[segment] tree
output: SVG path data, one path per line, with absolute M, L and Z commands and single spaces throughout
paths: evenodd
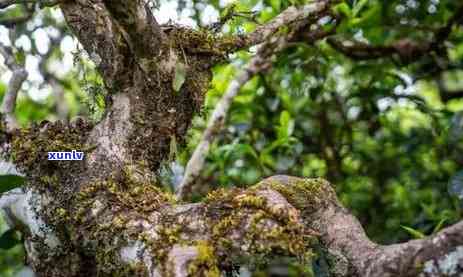
M 280 55 L 301 44 L 316 45 L 324 51 L 311 55 L 347 56 L 359 65 L 366 65 L 365 60 L 378 60 L 389 67 L 402 68 L 408 66 L 415 76 L 431 75 L 458 68 L 460 54 L 449 54 L 452 40 L 461 42 L 463 6 L 446 2 L 448 15 L 436 26 L 405 36 L 408 32 L 396 31 L 380 44 L 375 43 L 372 30 L 368 42 L 352 34 L 352 26 L 364 24 L 377 29 L 394 22 L 373 22 L 382 7 L 386 13 L 387 3 L 373 2 L 362 18 L 358 16 L 368 1 L 359 1 L 352 5 L 338 1 L 318 1 L 294 4 L 249 33 L 225 35 L 216 31 L 215 25 L 195 29 L 173 25 L 159 25 L 145 1 L 96 0 L 38 2 L 39 6 L 59 5 L 68 27 L 97 67 L 106 91 L 104 115 L 97 123 L 87 120 L 43 122 L 20 129 L 13 114 L 17 95 L 27 76 L 12 48 L 3 45 L 2 54 L 13 73 L 3 103 L 2 144 L 3 158 L 12 162 L 27 180 L 27 185 L 2 195 L 0 203 L 10 219 L 24 234 L 28 262 L 36 273 L 42 276 L 138 275 L 143 276 L 216 276 L 235 270 L 237 266 L 258 263 L 275 256 L 291 256 L 302 264 L 308 263 L 316 252 L 325 256 L 330 273 L 336 276 L 456 276 L 462 271 L 463 241 L 463 221 L 459 222 L 431 236 L 388 246 L 378 245 L 369 239 L 358 220 L 340 203 L 331 184 L 322 179 L 308 179 L 279 175 L 267 178 L 248 188 L 221 189 L 210 192 L 201 202 L 187 203 L 197 182 L 210 145 L 224 124 L 231 102 L 241 88 L 256 75 L 267 74 Z M 200 112 L 212 77 L 211 67 L 227 61 L 227 55 L 256 45 L 258 49 L 240 75 L 233 81 L 213 112 L 199 145 L 187 166 L 185 175 L 175 195 L 158 186 L 161 167 L 171 154 L 173 145 L 184 142 L 194 114 Z M 323 149 L 333 181 L 343 178 L 337 142 L 327 140 Z M 85 153 L 84 161 L 50 161 L 47 152 L 80 150 Z M 14 28 L 31 17 L 35 6 L 15 1 L 1 1 L 0 7 L 22 4 L 24 15 L 9 20 L 7 25 Z M 291 119 L 283 113 L 280 119 L 282 137 L 289 137 L 288 131 Z M 239 14 L 230 6 L 219 25 Z M 408 98 L 420 105 L 420 99 L 410 95 L 390 96 Z M 375 86 L 374 79 L 361 87 L 370 90 Z M 324 123 L 329 121 L 323 110 L 318 115 Z M 456 95 L 443 90 L 448 100 Z M 320 132 L 330 132 L 326 123 Z M 54 77 L 49 76 L 50 82 L 60 83 Z M 337 93 L 327 92 L 335 99 Z M 319 68 L 320 75 L 328 73 Z

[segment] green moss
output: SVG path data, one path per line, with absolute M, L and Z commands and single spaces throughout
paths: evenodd
M 59 183 L 58 176 L 55 174 L 51 175 L 45 175 L 40 177 L 40 181 L 47 186 L 51 187 L 55 187 L 59 186 Z
M 226 201 L 231 201 L 233 198 L 235 196 L 241 191 L 237 189 L 229 189 L 219 188 L 219 189 L 209 192 L 206 196 L 203 201 L 203 203 L 210 205 L 218 204 L 222 203 Z
M 328 182 L 325 180 L 320 178 L 312 179 L 304 179 L 293 177 L 285 177 L 284 182 L 278 179 L 278 177 L 273 177 L 263 181 L 256 185 L 255 189 L 268 188 L 275 190 L 284 196 L 288 201 L 291 204 L 295 207 L 302 210 L 312 212 L 318 210 L 318 208 L 325 205 L 330 202 L 335 202 L 336 197 L 335 192 Z
M 57 218 L 58 217 L 60 217 L 64 219 L 66 218 L 67 214 L 66 210 L 62 208 L 58 208 L 56 211 Z
M 126 232 L 128 220 L 137 214 L 141 217 L 171 202 L 172 196 L 161 191 L 158 187 L 151 183 L 138 183 L 126 176 L 128 179 L 118 179 L 118 181 L 111 179 L 90 184 L 78 194 L 79 196 L 76 202 L 76 206 L 79 216 L 78 220 L 84 223 L 96 220 L 97 224 L 92 225 L 88 236 L 94 242 L 99 244 L 95 247 L 98 267 L 106 274 L 120 273 L 123 272 L 122 276 L 133 276 L 133 274 L 143 272 L 143 269 L 138 266 L 134 268 L 125 264 L 120 264 L 119 257 L 119 249 L 127 244 L 128 239 L 136 240 L 140 238 L 138 233 L 130 234 Z M 101 201 L 108 201 L 103 205 L 111 205 L 111 209 L 107 214 L 99 215 L 96 219 L 90 217 L 90 212 L 93 207 L 95 199 L 105 199 Z M 166 231 L 166 233 L 173 237 L 173 230 Z M 129 234 L 128 237 L 120 235 L 122 234 Z M 109 217 L 110 221 L 104 220 Z M 98 218 L 103 221 L 100 223 Z
M 212 234 L 214 238 L 218 239 L 225 235 L 228 230 L 232 230 L 233 228 L 238 226 L 239 222 L 236 217 L 237 216 L 231 215 L 222 219 L 212 226 Z
M 47 152 L 66 151 L 75 150 L 82 151 L 92 148 L 84 143 L 91 126 L 84 121 L 80 120 L 71 127 L 60 122 L 51 123 L 47 122 L 39 125 L 34 125 L 26 129 L 16 131 L 12 143 L 12 156 L 15 163 L 26 172 L 42 170 L 46 169 L 51 170 L 55 169 L 66 163 L 53 161 L 48 161 Z
M 236 205 L 240 208 L 243 207 L 249 207 L 260 208 L 264 207 L 266 203 L 266 199 L 265 198 L 261 196 L 257 196 L 250 193 L 248 194 L 242 195 L 235 198 Z
M 39 212 L 49 226 L 53 227 L 60 240 L 68 242 L 70 247 L 62 250 L 70 255 L 73 250 L 72 245 L 78 245 L 94 254 L 99 274 L 115 276 L 135 276 L 143 270 L 139 267 L 120 263 L 119 249 L 126 245 L 128 240 L 138 239 L 138 232 L 134 229 L 131 234 L 127 229 L 127 221 L 134 218 L 142 218 L 165 205 L 176 203 L 174 197 L 169 193 L 164 192 L 152 182 L 142 182 L 134 177 L 131 170 L 124 170 L 102 180 L 96 180 L 80 184 L 72 183 L 57 172 L 50 170 L 50 174 L 33 179 L 32 186 L 41 189 L 55 200 Z M 165 233 L 166 241 L 170 245 L 176 241 L 175 236 L 181 231 L 166 223 Z
M 22 131 L 12 144 L 16 161 L 29 170 L 31 186 L 45 192 L 54 199 L 41 213 L 47 224 L 54 227 L 57 235 L 63 241 L 70 241 L 71 245 L 83 245 L 92 253 L 96 253 L 97 267 L 102 275 L 113 275 L 117 274 L 129 276 L 135 272 L 143 273 L 141 266 L 120 264 L 119 250 L 131 240 L 142 240 L 150 249 L 157 263 L 164 264 L 168 254 L 173 245 L 191 243 L 183 238 L 190 238 L 188 226 L 189 222 L 179 223 L 179 219 L 173 215 L 163 215 L 154 231 L 159 235 L 155 239 L 149 234 L 141 234 L 136 230 L 127 230 L 128 219 L 138 218 L 143 219 L 154 211 L 158 211 L 167 205 L 175 204 L 174 197 L 149 181 L 141 181 L 133 167 L 128 167 L 108 177 L 100 179 L 89 179 L 85 182 L 76 184 L 71 176 L 79 176 L 85 171 L 84 164 L 63 162 L 51 163 L 46 160 L 46 152 L 85 149 L 82 138 L 86 133 L 77 133 L 70 129 L 53 125 L 46 128 L 36 127 Z M 219 276 L 218 262 L 219 252 L 226 256 L 243 251 L 234 247 L 230 232 L 242 229 L 241 225 L 250 221 L 250 226 L 242 235 L 240 245 L 245 245 L 249 254 L 258 257 L 256 263 L 264 261 L 266 257 L 278 253 L 295 256 L 305 261 L 311 256 L 310 246 L 313 236 L 302 225 L 294 209 L 269 205 L 266 198 L 259 194 L 260 190 L 272 189 L 280 193 L 296 208 L 306 210 L 314 209 L 335 197 L 333 191 L 325 181 L 319 179 L 307 180 L 295 178 L 283 181 L 276 178 L 271 178 L 246 191 L 240 189 L 218 190 L 209 194 L 205 200 L 205 215 L 208 220 L 205 224 L 212 236 L 209 241 L 201 241 L 195 244 L 198 248 L 198 257 L 190 264 L 188 269 L 191 276 Z M 148 165 L 140 162 L 140 169 Z M 34 164 L 40 169 L 31 168 Z M 67 251 L 73 251 L 71 246 Z
M 313 255 L 311 248 L 316 239 L 313 232 L 305 227 L 302 223 L 299 211 L 289 205 L 275 205 L 267 203 L 267 199 L 259 192 L 269 189 L 275 190 L 287 198 L 288 202 L 300 206 L 304 203 L 303 199 L 314 196 L 317 198 L 322 196 L 325 184 L 319 181 L 311 182 L 306 181 L 298 182 L 303 179 L 293 179 L 287 186 L 277 179 L 269 179 L 246 191 L 237 189 L 229 190 L 218 190 L 208 194 L 205 200 L 210 221 L 213 245 L 220 253 L 224 253 L 228 256 L 235 251 L 242 253 L 242 249 L 234 249 L 234 242 L 227 238 L 232 231 L 243 232 L 239 245 L 244 246 L 249 256 L 249 262 L 253 264 L 266 264 L 267 258 L 277 254 L 296 256 L 302 263 L 306 263 Z M 250 223 L 245 231 L 240 227 L 245 221 Z
M 232 51 L 236 50 L 237 44 L 240 44 L 241 40 L 235 36 L 219 35 L 213 33 L 209 30 L 204 28 L 197 30 L 179 26 L 173 26 L 167 31 L 172 41 L 178 48 L 182 48 L 192 54 L 207 54 L 214 59 L 225 59 L 226 54 Z
M 211 67 L 226 58 L 226 52 L 216 47 L 216 42 L 221 39 L 205 29 L 197 30 L 173 25 L 175 26 L 163 26 L 164 31 L 168 38 L 162 48 L 162 60 L 146 60 L 147 63 L 161 64 L 166 61 L 170 66 L 160 68 L 146 64 L 145 68 L 157 68 L 148 75 L 154 78 L 136 88 L 133 93 L 129 95 L 131 108 L 130 120 L 133 125 L 133 131 L 129 138 L 131 145 L 130 149 L 132 157 L 137 157 L 139 161 L 146 161 L 148 168 L 155 173 L 161 165 L 161 161 L 165 160 L 169 155 L 171 140 L 175 139 L 179 145 L 183 145 L 185 136 L 194 114 L 200 112 L 203 106 L 205 95 L 209 87 L 212 76 Z M 185 79 L 178 90 L 172 87 L 177 74 L 175 69 L 178 64 L 182 64 L 182 74 Z M 148 144 L 144 138 L 148 134 L 158 134 L 151 137 L 152 141 Z M 141 96 L 145 101 L 139 101 Z M 150 93 L 154 90 L 158 93 Z
M 220 272 L 218 266 L 217 260 L 214 247 L 207 241 L 201 240 L 194 245 L 197 247 L 198 253 L 196 259 L 191 262 L 188 266 L 188 272 L 189 276 L 195 276 L 216 277 L 220 277 Z

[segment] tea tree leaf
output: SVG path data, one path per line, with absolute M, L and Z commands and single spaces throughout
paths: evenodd
M 22 186 L 24 182 L 24 178 L 20 176 L 14 175 L 0 175 L 0 193 L 3 193 L 11 190 L 18 187 Z
M 185 65 L 181 63 L 177 63 L 175 69 L 175 73 L 172 85 L 175 92 L 179 92 L 186 79 L 186 67 Z

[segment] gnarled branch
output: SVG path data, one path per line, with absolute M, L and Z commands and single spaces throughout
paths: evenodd
M 202 274 L 216 274 L 243 260 L 252 263 L 256 257 L 263 259 L 273 253 L 298 257 L 301 262 L 307 261 L 317 238 L 330 257 L 330 267 L 337 276 L 437 276 L 454 276 L 463 269 L 461 263 L 463 259 L 463 222 L 447 228 L 432 237 L 388 246 L 381 246 L 369 240 L 357 219 L 342 207 L 329 183 L 320 179 L 303 179 L 286 176 L 276 176 L 264 180 L 248 190 L 221 190 L 211 193 L 202 203 L 181 205 L 170 202 L 169 198 L 153 188 L 137 192 L 135 186 L 127 191 L 118 185 L 114 188 L 110 181 L 84 189 L 68 208 L 72 210 L 78 208 L 80 214 L 76 217 L 59 217 L 68 229 L 76 234 L 70 241 L 76 251 L 82 247 L 89 254 L 98 256 L 105 252 L 106 258 L 95 261 L 97 272 L 109 274 L 115 271 L 135 272 L 147 276 L 198 276 Z M 48 276 L 75 276 L 85 271 L 85 262 L 81 260 L 74 269 L 34 263 L 34 267 Z M 0 200 L 4 209 L 21 200 L 21 195 L 12 198 L 7 195 Z M 47 256 L 52 257 L 63 251 L 59 243 L 49 244 Z M 20 221 L 25 219 L 19 210 L 10 209 L 10 215 Z M 46 233 L 36 233 L 36 242 L 50 234 Z M 66 256 L 77 258 L 71 250 Z M 142 202 L 149 198 L 152 202 Z

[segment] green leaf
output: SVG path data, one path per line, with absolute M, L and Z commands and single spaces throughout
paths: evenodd
M 235 11 L 237 7 L 237 3 L 230 3 L 230 4 L 223 8 L 223 9 L 220 14 L 220 15 L 222 19 L 226 18 L 228 19 Z
M 444 218 L 441 219 L 435 227 L 432 233 L 433 234 L 434 234 L 441 230 L 444 224 L 447 220 L 448 219 L 444 217 Z
M 352 9 L 352 13 L 353 17 L 356 17 L 358 14 L 368 2 L 368 0 L 360 0 L 359 2 L 355 4 L 354 8 Z
M 174 135 L 171 136 L 170 145 L 169 155 L 168 159 L 169 163 L 174 161 L 176 158 L 178 154 L 178 149 L 177 145 L 176 136 Z
M 351 28 L 355 27 L 360 28 L 371 28 L 378 27 L 378 23 L 379 25 L 381 21 L 381 11 L 382 11 L 379 5 L 374 5 L 373 7 L 369 9 L 362 13 L 362 16 L 348 21 L 348 26 L 352 27 Z M 381 32 L 378 33 L 381 34 Z
M 18 237 L 15 230 L 7 230 L 0 238 L 0 249 L 6 249 L 4 250 L 10 249 L 21 242 L 21 241 Z
M 257 160 L 259 159 L 257 152 L 253 149 L 253 147 L 247 144 L 236 144 L 234 148 L 235 155 L 236 154 L 240 155 L 244 156 L 244 155 L 248 154 L 252 157 Z
M 279 12 L 281 8 L 281 1 L 279 0 L 270 0 L 270 5 L 271 3 L 272 8 L 275 12 Z
M 25 64 L 26 56 L 24 52 L 25 51 L 19 51 L 15 53 L 15 57 L 18 63 L 21 64 Z
M 348 4 L 346 3 L 340 3 L 334 7 L 334 11 L 339 14 L 346 16 L 347 18 L 351 18 L 352 16 L 352 11 Z
M 14 175 L 0 175 L 0 193 L 3 193 L 11 190 L 18 187 L 22 186 L 24 183 L 24 178 L 20 176 Z
M 294 121 L 291 117 L 290 113 L 288 111 L 284 111 L 280 114 L 280 118 L 279 120 L 280 125 L 278 128 L 278 137 L 279 139 L 288 138 L 291 136 L 294 130 Z
M 186 79 L 186 67 L 182 62 L 181 64 L 180 62 L 176 64 L 175 70 L 175 74 L 172 85 L 175 92 L 179 92 Z
M 401 229 L 402 228 L 415 238 L 417 239 L 421 239 L 425 237 L 425 235 L 421 232 L 410 227 L 405 226 L 401 225 Z

